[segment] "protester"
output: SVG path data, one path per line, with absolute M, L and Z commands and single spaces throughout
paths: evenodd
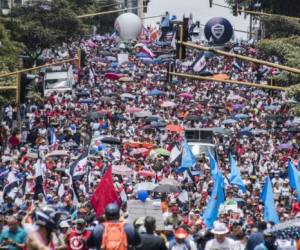
M 173 61 L 169 16 L 167 12 L 162 39 L 144 41 L 140 39 L 124 46 L 120 44 L 117 37 L 105 35 L 68 43 L 66 47 L 70 56 L 76 55 L 79 47 L 83 52 L 82 68 L 71 65 L 75 83 L 71 92 L 55 89 L 49 96 L 30 98 L 22 108 L 22 122 L 17 124 L 14 103 L 8 103 L 3 109 L 3 119 L 0 125 L 0 168 L 1 214 L 21 218 L 26 214 L 26 223 L 18 228 L 27 232 L 26 249 L 72 248 L 70 238 L 61 236 L 74 233 L 83 249 L 105 247 L 111 242 L 121 244 L 123 248 L 141 245 L 140 237 L 131 224 L 137 219 L 142 240 L 145 235 L 157 239 L 150 219 L 149 232 L 143 232 L 142 222 L 130 212 L 130 202 L 145 202 L 145 206 L 153 201 L 162 210 L 155 223 L 165 226 L 159 229 L 167 247 L 174 245 L 193 249 L 196 244 L 200 249 L 226 246 L 233 241 L 238 248 L 253 250 L 264 241 L 264 230 L 274 224 L 297 219 L 299 212 L 299 188 L 293 181 L 293 174 L 297 179 L 300 143 L 299 128 L 300 120 L 291 111 L 295 101 L 282 92 L 209 81 L 195 81 L 174 77 L 167 82 L 168 63 Z M 176 60 L 176 70 L 197 73 L 266 85 L 271 77 L 282 73 L 271 68 L 208 53 L 199 54 L 193 50 L 188 50 L 186 60 Z M 256 45 L 245 42 L 227 44 L 230 51 L 258 58 L 262 56 Z M 295 245 L 300 236 L 295 228 L 275 235 Z M 108 225 L 115 225 L 121 230 L 110 239 L 105 230 L 116 230 Z M 53 224 L 52 214 L 58 211 L 67 215 Z M 270 199 L 262 201 L 266 177 L 271 177 L 265 197 Z M 48 53 L 48 62 L 61 59 L 58 53 Z M 199 133 L 204 136 L 205 146 L 194 138 Z M 118 55 L 128 53 L 128 59 L 118 63 Z M 201 69 L 192 66 L 197 58 L 202 60 Z M 119 208 L 110 206 L 104 219 L 105 208 L 108 203 L 118 204 Z M 35 79 L 39 87 L 43 85 L 42 74 Z M 50 221 L 44 224 L 38 213 L 42 213 Z M 3 222 L 2 233 L 7 233 L 8 222 Z M 159 30 L 149 28 L 146 32 L 159 33 Z M 67 230 L 66 223 L 74 228 Z M 265 215 L 274 215 L 271 219 Z M 149 34 L 143 37 L 154 37 Z
M 145 219 L 144 226 L 146 230 L 146 232 L 145 233 L 141 233 L 142 246 L 139 248 L 137 249 L 144 250 L 149 250 L 153 249 L 162 250 L 167 250 L 166 244 L 160 236 L 155 235 L 156 226 L 155 223 L 155 218 L 151 217 L 152 216 L 147 216 Z
M 120 217 L 120 210 L 117 205 L 113 204 L 108 204 L 105 210 L 105 216 L 106 222 L 103 223 L 96 226 L 87 242 L 88 247 L 96 249 L 102 249 L 106 250 L 117 249 L 123 250 L 130 249 L 141 246 L 142 242 L 139 234 L 135 230 L 133 226 L 119 221 Z

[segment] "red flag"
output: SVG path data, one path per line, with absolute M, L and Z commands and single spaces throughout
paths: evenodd
M 115 190 L 112 177 L 112 167 L 109 167 L 109 168 L 101 180 L 96 189 L 90 200 L 93 207 L 95 211 L 97 216 L 100 216 L 104 214 L 105 208 L 108 204 L 117 202 L 120 207 L 121 203 L 121 202 Z

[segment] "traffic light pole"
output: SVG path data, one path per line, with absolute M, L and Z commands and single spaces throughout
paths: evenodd
M 183 58 L 183 45 L 182 47 L 183 43 L 181 43 L 179 49 L 179 59 L 182 60 Z M 179 27 L 179 31 L 180 41 L 183 41 L 183 27 L 181 24 Z
M 282 91 L 286 91 L 289 89 L 285 87 L 273 86 L 266 85 L 253 83 L 249 82 L 245 82 L 232 80 L 226 80 L 216 79 L 212 77 L 207 77 L 196 75 L 181 73 L 169 72 L 169 75 L 177 76 L 179 77 L 191 79 L 198 80 L 212 81 L 218 83 L 227 83 L 241 85 L 251 87 L 266 89 Z
M 293 73 L 300 74 L 300 69 L 277 64 L 262 60 L 250 57 L 227 52 L 215 49 L 202 46 L 187 42 L 178 41 L 176 42 L 187 47 L 198 49 L 203 51 L 207 51 L 215 53 L 221 55 L 236 58 L 264 65 L 283 70 L 289 72 Z

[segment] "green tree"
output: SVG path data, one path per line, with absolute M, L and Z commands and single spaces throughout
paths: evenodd
M 35 62 L 45 49 L 61 45 L 64 42 L 77 39 L 83 36 L 86 31 L 85 27 L 67 3 L 61 0 L 55 0 L 50 2 L 46 0 L 39 0 L 23 6 L 13 9 L 12 14 L 12 19 L 6 21 L 6 25 L 11 31 L 12 39 L 19 42 L 23 43 L 25 48 L 25 53 Z

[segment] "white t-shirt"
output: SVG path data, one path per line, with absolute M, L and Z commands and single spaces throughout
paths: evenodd
M 215 239 L 213 239 L 207 242 L 205 246 L 205 250 L 235 250 L 236 248 L 235 244 L 236 245 L 234 240 L 227 238 L 225 238 L 224 242 L 220 243 Z

